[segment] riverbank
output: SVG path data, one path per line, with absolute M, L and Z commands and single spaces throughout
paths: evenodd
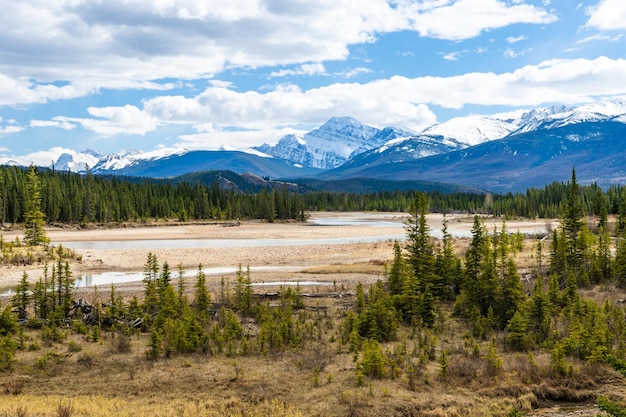
M 258 221 L 229 222 L 206 224 L 164 222 L 113 228 L 74 229 L 65 227 L 49 227 L 45 229 L 53 245 L 65 242 L 112 242 L 107 249 L 86 248 L 75 250 L 82 260 L 71 265 L 74 276 L 104 272 L 141 272 L 149 252 L 155 253 L 160 264 L 167 262 L 174 273 L 181 264 L 184 270 L 195 269 L 200 264 L 207 268 L 247 266 L 256 267 L 300 267 L 304 269 L 327 265 L 382 264 L 392 257 L 393 239 L 376 242 L 355 242 L 363 237 L 378 236 L 397 236 L 401 238 L 404 234 L 405 213 L 350 213 L 314 212 L 307 223 L 269 223 Z M 162 247 L 155 249 L 138 248 L 132 249 L 115 249 L 115 242 L 142 241 L 158 241 L 169 242 L 213 240 L 246 242 L 260 239 L 273 240 L 278 243 L 248 247 L 177 247 L 164 243 Z M 37 281 L 42 274 L 42 265 L 3 267 L 0 271 L 0 287 L 9 287 L 17 284 L 25 271 L 31 282 Z M 507 221 L 507 229 L 512 232 L 519 230 L 525 233 L 542 233 L 553 223 L 542 220 Z M 448 216 L 450 234 L 462 237 L 470 236 L 472 216 Z M 427 219 L 435 236 L 442 228 L 443 216 L 439 214 L 429 214 Z M 2 231 L 5 242 L 23 238 L 23 230 Z M 283 275 L 276 272 L 255 273 L 254 279 L 261 281 L 272 280 L 274 275 Z M 487 228 L 501 227 L 502 219 L 485 219 Z M 337 238 L 356 238 L 354 243 L 328 243 Z M 297 240 L 302 243 L 279 246 L 279 242 Z

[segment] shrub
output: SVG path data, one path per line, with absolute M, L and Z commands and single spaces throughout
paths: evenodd
M 389 361 L 383 350 L 381 345 L 375 340 L 368 340 L 363 343 L 362 359 L 357 362 L 356 368 L 357 372 L 369 377 L 379 379 L 386 378 L 389 374 Z
M 22 394 L 25 386 L 25 381 L 22 379 L 14 379 L 7 382 L 3 385 L 3 390 L 4 394 L 9 395 L 18 395 Z
M 17 350 L 18 345 L 15 341 L 8 337 L 4 337 L 0 339 L 0 371 L 10 369 L 15 360 L 15 354 Z
M 605 412 L 609 415 L 615 417 L 626 417 L 626 408 L 616 403 L 611 401 L 604 397 L 600 397 L 596 400 L 601 410 Z

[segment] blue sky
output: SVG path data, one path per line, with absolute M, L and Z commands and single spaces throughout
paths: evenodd
M 285 134 L 311 130 L 334 116 L 351 116 L 375 127 L 395 126 L 418 130 L 456 116 L 510 112 L 556 104 L 581 104 L 597 100 L 626 99 L 626 3 L 622 0 L 358 0 L 218 0 L 198 1 L 176 0 L 0 0 L 0 158 L 47 164 L 65 149 L 81 150 L 91 148 L 107 154 L 124 149 L 154 150 L 160 148 L 216 149 L 223 145 L 240 148 L 278 141 Z

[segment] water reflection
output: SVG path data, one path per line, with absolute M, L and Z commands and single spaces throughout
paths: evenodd
M 98 286 L 109 286 L 112 284 L 117 284 L 142 281 L 145 276 L 143 272 L 102 272 L 82 275 L 74 280 L 74 287 L 78 288 Z M 260 266 L 256 267 L 250 267 L 250 272 L 297 272 L 302 270 L 305 266 Z M 213 267 L 209 268 L 203 268 L 203 272 L 207 275 L 220 275 L 233 274 L 237 271 L 238 267 Z M 13 296 L 15 293 L 14 288 L 0 288 L 0 296 Z M 197 277 L 198 269 L 183 271 L 182 278 Z M 279 283 L 258 283 L 252 284 L 261 286 L 268 285 L 296 285 L 295 282 L 286 281 Z M 313 281 L 300 281 L 301 285 L 329 285 L 326 283 L 313 284 Z M 171 277 L 175 279 L 179 277 L 179 273 L 173 271 Z

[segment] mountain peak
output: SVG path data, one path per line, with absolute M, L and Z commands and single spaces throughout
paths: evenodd
M 458 117 L 432 126 L 424 130 L 421 135 L 434 137 L 438 136 L 445 140 L 452 140 L 463 146 L 472 146 L 492 140 L 502 138 L 506 136 L 517 129 L 516 125 L 504 121 L 484 116 L 476 116 Z

